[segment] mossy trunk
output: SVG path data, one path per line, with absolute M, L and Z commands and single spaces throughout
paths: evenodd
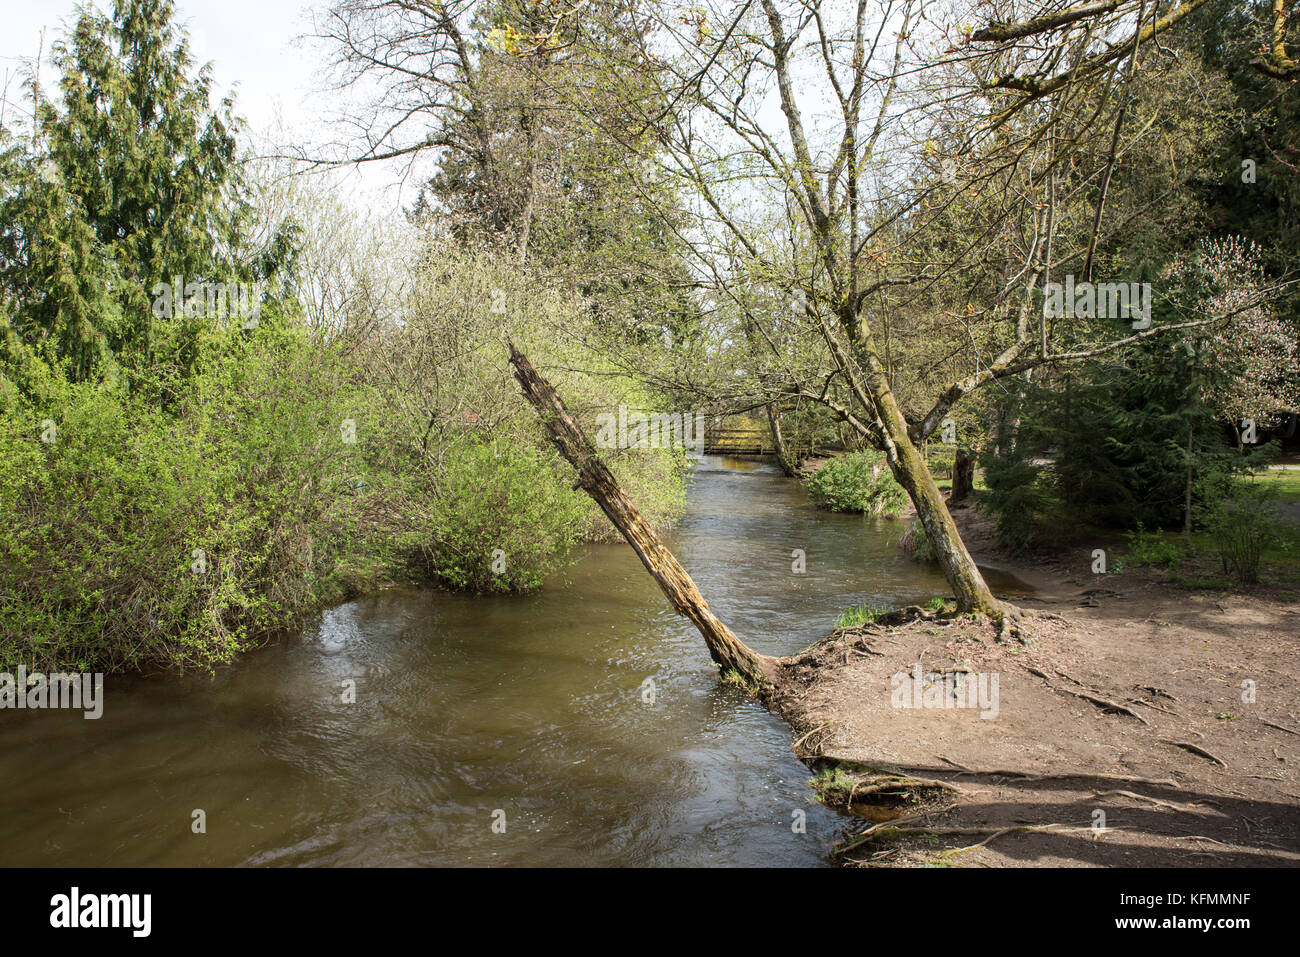
M 1001 619 L 1002 607 L 991 592 L 963 542 L 941 494 L 920 454 L 903 430 L 901 437 L 894 436 L 895 453 L 889 457 L 891 468 L 897 480 L 908 494 L 947 581 L 957 601 L 959 611 L 985 614 L 996 619 Z
M 780 413 L 776 408 L 774 403 L 769 403 L 766 409 L 772 439 L 778 465 L 787 477 L 796 477 L 799 463 L 790 457 L 781 428 Z
M 912 440 L 906 420 L 894 397 L 879 357 L 867 346 L 859 350 L 867 371 L 865 397 L 875 414 L 888 462 L 896 479 L 908 494 L 941 568 L 957 602 L 959 611 L 983 614 L 1000 621 L 1003 615 L 1003 607 L 992 594 L 962 540 L 950 513 L 921 453 Z

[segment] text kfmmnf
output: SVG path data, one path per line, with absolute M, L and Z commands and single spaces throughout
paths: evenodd
M 50 926 L 56 928 L 131 928 L 134 937 L 148 937 L 151 931 L 151 894 L 93 894 L 81 895 L 79 888 L 74 886 L 69 894 L 58 894 L 51 898 Z

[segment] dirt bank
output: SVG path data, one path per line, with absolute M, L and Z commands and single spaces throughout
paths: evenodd
M 987 520 L 970 507 L 954 513 L 976 560 L 1011 572 L 1037 588 L 1037 598 L 1017 600 L 1021 607 L 1054 617 L 1032 618 L 1033 637 L 1024 643 L 999 643 L 990 625 L 918 612 L 843 632 L 782 663 L 783 684 L 769 702 L 792 726 L 796 753 L 816 771 L 825 801 L 852 815 L 838 859 L 845 864 L 889 866 L 1137 866 L 1294 865 L 1300 862 L 1300 617 L 1294 593 L 1264 586 L 1242 593 L 1199 593 L 1164 583 L 1160 574 L 1138 569 L 1102 576 L 1091 574 L 1091 543 L 1064 543 L 1027 561 L 1011 562 L 993 550 Z

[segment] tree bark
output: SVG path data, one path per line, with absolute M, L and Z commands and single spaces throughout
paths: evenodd
M 780 424 L 780 414 L 773 403 L 769 403 L 766 407 L 770 430 L 776 455 L 777 463 L 787 477 L 793 477 L 797 475 L 798 462 L 790 459 L 784 440 Z
M 1003 606 L 992 594 L 964 543 L 920 451 L 912 441 L 906 420 L 896 401 L 878 357 L 865 342 L 861 350 L 867 374 L 865 401 L 859 400 L 863 406 L 875 412 L 882 435 L 884 451 L 895 478 L 908 494 L 961 611 L 987 615 L 997 621 L 1003 618 Z M 842 351 L 832 337 L 829 341 L 841 369 L 848 369 Z
M 562 400 L 551 384 L 534 369 L 526 357 L 510 343 L 510 359 L 525 397 L 536 409 L 552 440 L 561 454 L 578 471 L 578 484 L 601 508 L 632 547 L 678 613 L 688 618 L 702 634 L 713 660 L 725 671 L 731 670 L 751 681 L 761 684 L 769 683 L 775 678 L 776 660 L 753 651 L 713 614 L 689 575 L 621 489 L 585 434 L 568 413 Z
M 955 504 L 963 501 L 972 493 L 975 464 L 974 458 L 967 449 L 957 448 L 952 469 L 952 486 L 949 498 L 949 504 Z
M 886 448 L 887 458 L 896 479 L 908 494 L 947 581 L 957 601 L 959 611 L 983 614 L 997 620 L 1002 620 L 1003 608 L 988 587 L 962 539 L 942 497 L 922 457 L 908 436 L 905 420 L 889 396 L 893 422 L 885 421 L 887 437 L 891 440 L 892 449 Z

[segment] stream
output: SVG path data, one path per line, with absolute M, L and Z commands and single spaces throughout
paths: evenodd
M 215 675 L 106 676 L 103 718 L 88 721 L 73 711 L 0 712 L 0 859 L 7 865 L 169 866 L 310 865 L 650 865 L 821 866 L 845 820 L 811 801 L 807 769 L 792 756 L 789 728 L 742 692 L 719 685 L 703 641 L 687 620 L 676 615 L 626 544 L 588 546 L 577 563 L 533 596 L 481 598 L 412 589 L 394 590 L 334 607 L 307 629 L 255 649 Z M 903 522 L 817 512 L 799 485 L 763 461 L 708 457 L 696 467 L 685 517 L 667 538 L 718 616 L 755 650 L 774 655 L 792 654 L 830 632 L 841 609 L 867 601 L 901 606 L 948 591 L 939 572 L 904 559 L 895 546 Z M 806 572 L 793 572 L 794 549 L 804 550 Z M 201 810 L 206 833 L 194 833 L 195 812 Z M 346 682 L 355 682 L 355 702 L 344 701 Z M 805 833 L 796 832 L 797 810 L 806 816 Z

